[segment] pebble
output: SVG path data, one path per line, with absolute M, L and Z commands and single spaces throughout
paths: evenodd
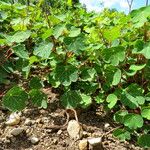
M 42 119 L 40 118 L 39 118 L 34 122 L 38 123 L 42 123 Z
M 4 142 L 5 144 L 9 144 L 11 141 L 9 139 L 5 139 Z
M 96 145 L 101 143 L 102 142 L 102 138 L 100 137 L 96 138 L 88 138 L 88 141 L 90 145 Z
M 105 123 L 104 125 L 104 129 L 109 129 L 107 128 L 111 125 L 109 123 Z
M 52 129 L 48 129 L 47 128 L 46 133 L 48 133 L 48 134 L 52 132 Z
M 26 133 L 28 136 L 32 134 L 33 130 L 33 128 L 29 127 L 31 128 L 27 128 L 26 131 Z
M 43 123 L 49 123 L 49 119 L 47 117 L 43 117 L 42 120 Z
M 19 135 L 20 134 L 24 131 L 24 129 L 20 127 L 16 128 L 15 128 L 10 131 L 10 135 L 11 134 L 15 136 Z
M 41 114 L 45 114 L 45 110 L 41 109 L 40 112 Z
M 83 131 L 79 123 L 75 120 L 70 120 L 68 124 L 67 131 L 69 135 L 72 139 L 80 139 L 82 137 L 83 133 Z
M 62 132 L 62 130 L 58 130 L 57 134 L 60 135 Z
M 40 141 L 39 140 L 37 137 L 33 136 L 28 139 L 30 140 L 32 144 L 36 144 Z
M 37 126 L 38 128 L 42 128 L 43 124 L 39 123 Z
M 32 122 L 29 118 L 25 118 L 27 119 L 25 120 L 24 125 L 30 126 L 31 124 L 32 126 Z
M 91 136 L 91 133 L 84 131 L 83 132 L 83 137 L 86 138 Z
M 89 145 L 89 149 L 94 150 L 103 150 L 102 142 L 102 138 L 100 137 L 96 138 L 89 138 L 88 141 Z
M 20 120 L 21 113 L 14 113 L 10 114 L 10 115 L 8 119 L 5 124 L 11 126 L 19 124 Z
M 54 143 L 56 145 L 58 142 L 57 138 L 56 140 L 55 138 L 53 141 L 53 145 Z
M 88 143 L 87 139 L 82 139 L 84 140 L 80 140 L 78 147 L 79 147 L 79 150 L 88 150 Z

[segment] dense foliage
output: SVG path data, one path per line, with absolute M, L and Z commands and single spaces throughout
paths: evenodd
M 69 0 L 60 6 L 59 3 L 54 4 L 60 8 L 45 5 L 44 1 L 40 1 L 29 5 L 25 5 L 18 3 L 13 4 L 0 2 L 0 46 L 0 84 L 11 84 L 10 74 L 20 76 L 30 80 L 26 89 L 19 85 L 15 84 L 4 96 L 2 102 L 5 107 L 12 111 L 19 111 L 25 108 L 29 100 L 35 105 L 43 108 L 47 108 L 46 96 L 41 90 L 46 81 L 51 86 L 60 90 L 60 100 L 63 106 L 67 108 L 86 108 L 94 103 L 101 104 L 105 107 L 106 111 L 114 110 L 114 120 L 119 123 L 123 124 L 123 127 L 114 131 L 114 135 L 122 140 L 130 140 L 132 135 L 137 140 L 139 145 L 143 147 L 150 147 L 150 69 L 150 6 L 144 7 L 133 11 L 128 15 L 112 10 L 105 9 L 103 12 L 97 14 L 93 12 L 89 13 L 78 4 L 72 4 L 72 1 Z M 44 75 L 33 76 L 33 71 L 43 69 L 47 70 Z

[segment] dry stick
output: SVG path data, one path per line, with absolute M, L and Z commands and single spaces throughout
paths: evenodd
M 123 127 L 123 125 L 116 127 L 112 129 L 107 132 L 102 134 L 102 137 L 106 136 L 115 130 L 121 127 Z
M 76 110 L 72 109 L 66 109 L 66 111 L 65 109 L 63 113 L 66 114 L 67 118 L 65 123 L 62 125 L 51 125 L 45 128 L 50 129 L 58 130 L 61 129 L 66 129 L 67 127 L 68 121 L 69 123 L 70 115 L 67 111 L 70 110 L 68 111 L 72 110 L 70 111 L 74 112 L 74 116 L 77 122 L 78 122 L 78 119 Z
M 77 113 L 75 109 L 68 109 L 66 110 L 71 110 L 74 114 L 74 116 L 77 122 L 79 122 L 78 119 Z
M 47 127 L 45 128 L 47 129 L 52 129 L 57 130 L 62 129 L 66 129 L 66 125 L 68 124 L 70 116 L 69 115 L 66 110 L 62 113 L 66 114 L 67 118 L 66 117 L 66 122 L 62 125 L 51 125 Z

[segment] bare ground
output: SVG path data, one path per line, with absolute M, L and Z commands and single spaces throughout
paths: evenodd
M 15 126 L 9 126 L 5 125 L 6 120 L 10 113 L 10 112 L 1 108 L 0 109 L 0 150 L 78 150 L 78 146 L 79 140 L 75 141 L 70 138 L 66 130 L 60 130 L 62 129 L 55 130 L 49 129 L 48 126 L 55 124 L 60 125 L 64 124 L 66 120 L 66 116 L 63 115 L 63 108 L 59 104 L 58 95 L 51 91 L 51 87 L 43 90 L 48 96 L 49 101 L 48 102 L 48 109 L 44 110 L 45 109 L 38 109 L 33 107 L 29 107 L 22 111 L 21 120 L 19 124 Z M 81 112 L 78 116 L 79 121 L 84 128 L 84 138 L 91 137 L 100 137 L 111 130 L 117 127 L 119 125 L 114 124 L 112 120 L 112 116 L 110 116 L 103 111 L 102 106 L 95 106 Z M 112 136 L 111 131 L 108 135 L 104 136 L 103 141 L 103 149 L 106 150 L 141 150 L 133 141 L 127 142 L 121 142 Z M 18 136 L 12 136 L 8 135 L 9 131 L 16 127 L 22 127 L 26 130 Z M 32 144 L 29 139 L 29 138 L 34 135 L 40 140 L 37 144 Z M 27 118 L 32 121 L 30 125 L 25 125 L 24 123 Z M 105 124 L 110 125 L 105 129 Z

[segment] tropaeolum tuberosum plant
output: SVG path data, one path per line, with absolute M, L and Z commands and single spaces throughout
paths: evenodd
M 2 104 L 11 111 L 19 111 L 25 108 L 29 101 L 38 107 L 47 108 L 47 97 L 41 90 L 45 81 L 54 88 L 60 89 L 60 100 L 62 105 L 66 108 L 87 108 L 93 103 L 104 105 L 107 110 L 114 110 L 114 121 L 124 125 L 123 127 L 115 130 L 113 134 L 121 140 L 130 140 L 132 135 L 134 135 L 139 145 L 145 148 L 150 147 L 150 69 L 150 6 L 144 7 L 133 11 L 128 15 L 112 10 L 105 9 L 103 12 L 97 14 L 93 12 L 89 13 L 79 5 L 72 6 L 71 3 L 63 3 L 60 9 L 48 6 L 44 7 L 43 1 L 27 6 L 19 3 L 12 4 L 0 1 L 0 23 L 1 21 L 0 34 L 0 84 L 8 84 L 12 81 L 9 78 L 9 74 L 14 74 L 17 72 L 26 79 L 30 80 L 26 91 L 22 86 L 14 85 L 4 96 L 2 100 Z M 37 68 L 49 68 L 48 72 L 41 76 L 32 76 L 32 72 Z M 64 11 L 63 7 L 68 10 Z

